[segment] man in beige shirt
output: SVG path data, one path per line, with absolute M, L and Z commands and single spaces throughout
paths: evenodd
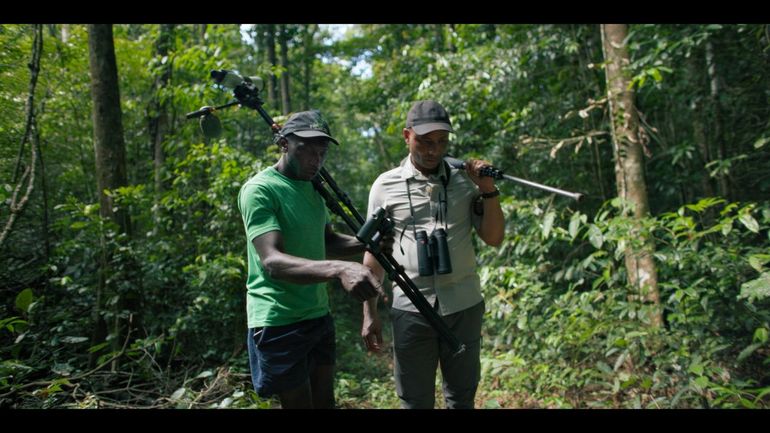
M 394 287 L 391 315 L 393 328 L 396 388 L 403 408 L 433 408 L 435 404 L 435 375 L 438 365 L 442 370 L 444 396 L 447 408 L 473 408 L 475 395 L 480 377 L 480 341 L 484 303 L 476 270 L 476 260 L 472 239 L 473 228 L 486 244 L 497 247 L 503 242 L 504 220 L 493 178 L 478 176 L 480 168 L 492 164 L 481 160 L 466 160 L 466 170 L 452 169 L 443 159 L 447 152 L 449 132 L 453 132 L 448 114 L 438 102 L 428 100 L 415 103 L 409 112 L 403 134 L 409 153 L 400 166 L 382 174 L 376 179 L 370 190 L 368 216 L 380 207 L 385 208 L 395 223 L 398 247 L 394 246 L 393 256 L 405 269 L 406 273 L 456 336 L 466 347 L 466 351 L 456 356 L 398 286 Z M 378 353 L 382 348 L 382 325 L 377 313 L 377 297 L 364 303 L 362 335 L 368 350 Z M 363 260 L 382 281 L 384 270 L 368 251 Z M 418 249 L 432 250 L 429 258 Z M 444 247 L 449 256 L 437 254 Z

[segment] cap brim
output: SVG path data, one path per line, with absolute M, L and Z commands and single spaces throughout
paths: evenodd
M 451 132 L 454 132 L 449 124 L 441 122 L 434 123 L 428 123 L 417 125 L 412 126 L 412 129 L 419 135 L 424 135 L 433 131 L 438 130 L 443 130 Z
M 305 138 L 320 137 L 325 137 L 327 138 L 336 144 L 339 145 L 338 141 L 332 137 L 320 131 L 310 130 L 304 131 L 296 131 L 292 133 L 296 135 Z

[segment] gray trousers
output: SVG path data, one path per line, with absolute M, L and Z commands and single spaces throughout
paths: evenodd
M 450 329 L 466 347 L 466 351 L 455 358 L 446 342 L 442 339 L 421 314 L 394 309 L 391 310 L 395 357 L 394 370 L 397 393 L 401 401 L 401 406 L 406 409 L 433 409 L 435 404 L 435 381 L 437 365 L 441 367 L 443 382 L 443 393 L 447 409 L 473 409 L 475 396 L 480 377 L 480 354 L 481 326 L 485 305 L 483 301 L 474 306 L 442 318 Z

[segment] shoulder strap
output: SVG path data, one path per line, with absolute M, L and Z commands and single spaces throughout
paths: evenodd
M 444 189 L 446 190 L 447 186 L 448 187 L 451 175 L 451 167 L 448 163 L 447 161 L 442 159 L 442 162 L 444 166 L 446 175 L 445 179 L 442 179 L 442 183 L 444 184 Z

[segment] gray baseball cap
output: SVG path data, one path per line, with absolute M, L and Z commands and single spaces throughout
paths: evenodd
M 444 108 L 438 102 L 431 100 L 427 100 L 414 103 L 407 115 L 406 128 L 412 128 L 419 135 L 424 135 L 435 130 L 445 130 L 450 132 L 454 132 L 451 126 L 451 122 L 448 114 Z
M 294 134 L 298 136 L 307 138 L 312 137 L 326 137 L 339 146 L 338 141 L 331 136 L 329 126 L 327 122 L 318 110 L 310 110 L 295 113 L 291 115 L 280 130 L 280 134 L 285 136 L 289 134 Z

